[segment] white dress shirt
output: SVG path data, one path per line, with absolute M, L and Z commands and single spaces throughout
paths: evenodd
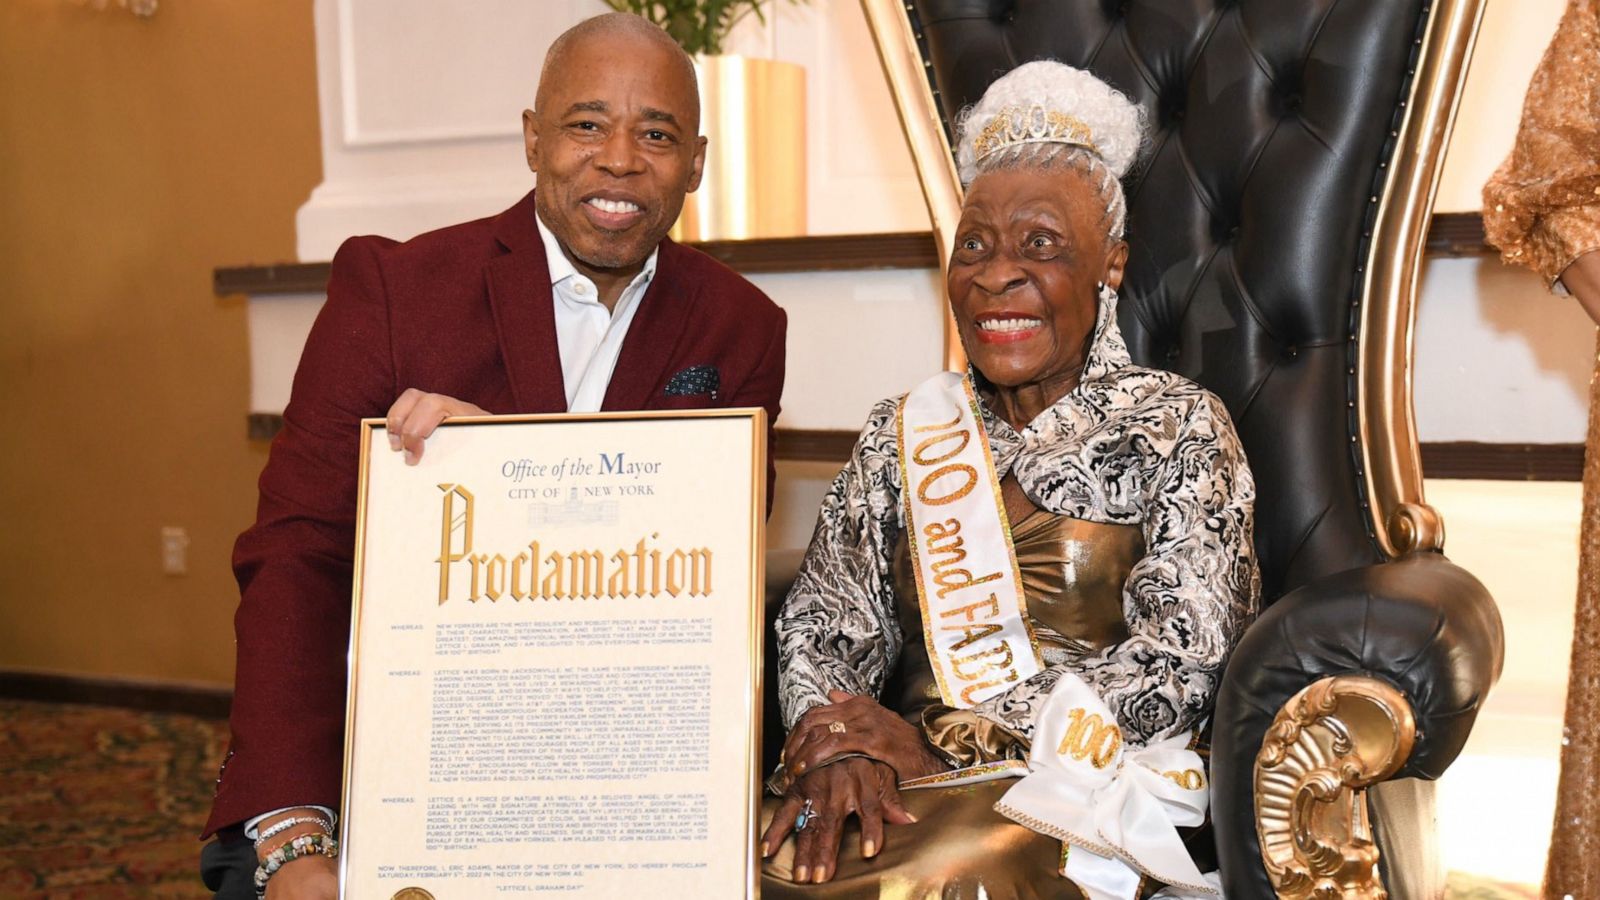
M 611 311 L 600 301 L 595 283 L 576 269 L 553 234 L 536 215 L 536 223 L 545 248 L 552 288 L 558 348 L 569 412 L 595 412 L 600 410 L 627 332 L 656 269 L 658 250 L 652 250 L 639 273 L 623 291 Z
M 600 410 L 627 332 L 656 269 L 658 250 L 652 250 L 639 273 L 623 291 L 611 311 L 600 301 L 595 283 L 576 269 L 553 234 L 536 215 L 537 227 L 545 248 L 552 288 L 558 349 L 569 412 L 596 412 Z M 245 823 L 245 835 L 254 840 L 259 822 L 288 810 L 284 808 L 252 818 Z M 336 814 L 326 807 L 312 806 L 331 820 Z

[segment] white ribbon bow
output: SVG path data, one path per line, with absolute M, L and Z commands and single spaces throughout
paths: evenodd
M 1141 748 L 1125 748 L 1116 719 L 1102 699 L 1077 676 L 1067 674 L 1057 683 L 1039 713 L 1027 774 L 998 801 L 995 810 L 1033 829 L 1068 843 L 1062 874 L 1080 888 L 1089 900 L 1134 900 L 1145 874 L 1169 886 L 1155 896 L 1166 898 L 1210 898 L 1222 895 L 1218 873 L 1200 873 L 1176 829 L 1203 823 L 1209 799 L 1204 760 L 1188 747 L 1189 736 L 1182 735 Z

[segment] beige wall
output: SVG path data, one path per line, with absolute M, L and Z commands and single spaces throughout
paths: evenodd
M 1456 122 L 1436 198 L 1436 212 L 1477 211 L 1481 205 L 1482 186 L 1509 153 L 1514 142 L 1526 88 L 1566 6 L 1566 0 L 1487 0 Z
M 230 618 L 238 597 L 227 564 L 232 538 L 253 516 L 254 480 L 266 453 L 244 437 L 248 384 L 243 301 L 214 299 L 208 282 L 214 265 L 292 258 L 294 212 L 320 178 L 311 1 L 161 3 L 155 18 L 143 22 L 115 5 L 101 12 L 75 0 L 10 0 L 0 5 L 0 384 L 6 412 L 0 443 L 0 667 L 230 683 L 233 661 Z M 185 526 L 192 538 L 188 576 L 162 575 L 158 540 L 161 526 Z

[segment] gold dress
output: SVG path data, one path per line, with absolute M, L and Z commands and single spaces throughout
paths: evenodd
M 1507 263 L 1529 266 L 1559 290 L 1559 277 L 1577 257 L 1600 249 L 1600 0 L 1572 0 L 1530 84 L 1514 150 L 1484 189 L 1485 234 Z M 1600 897 L 1600 348 L 1597 344 L 1596 378 L 1592 379 L 1584 475 L 1579 581 L 1556 811 L 1543 892 L 1548 899 Z
M 906 790 L 901 795 L 917 824 L 886 827 L 884 846 L 876 858 L 864 861 L 859 854 L 860 834 L 853 817 L 845 828 L 834 879 L 823 885 L 797 885 L 792 882 L 793 839 L 765 864 L 761 895 L 767 898 L 869 898 L 977 900 L 980 888 L 991 898 L 1076 898 L 1080 893 L 1060 875 L 1061 843 L 1003 817 L 991 808 L 1015 781 L 1007 779 L 959 787 Z M 1081 656 L 1122 641 L 1129 635 L 1121 609 L 1124 582 L 1145 548 L 1139 526 L 1099 524 L 1035 509 L 1011 527 L 1029 615 L 1037 624 L 1042 653 Z M 892 566 L 899 624 L 907 638 L 896 671 L 882 696 L 883 703 L 919 727 L 934 748 L 956 766 L 1027 757 L 1028 742 L 992 721 L 943 705 L 921 635 L 922 623 L 908 546 L 903 535 L 897 543 Z M 763 807 L 763 830 L 777 805 L 770 799 Z

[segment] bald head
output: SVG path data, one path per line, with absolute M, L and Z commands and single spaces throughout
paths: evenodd
M 663 30 L 637 15 L 613 14 L 588 19 L 561 35 L 550 48 L 541 75 L 535 109 L 522 113 L 527 163 L 538 179 L 535 200 L 539 220 L 553 233 L 569 260 L 596 283 L 604 303 L 615 299 L 668 232 L 681 211 L 686 193 L 697 189 L 705 161 L 706 139 L 699 135 L 699 104 L 693 62 Z
M 693 114 L 697 124 L 699 111 L 697 78 L 692 58 L 660 27 L 640 16 L 631 13 L 613 12 L 585 19 L 556 38 L 549 48 L 542 67 L 535 102 L 537 108 L 545 108 L 549 86 L 555 79 L 555 73 L 561 72 L 575 49 L 592 43 L 622 52 L 622 48 L 641 45 L 656 48 L 671 56 L 674 68 L 687 80 L 693 100 Z

